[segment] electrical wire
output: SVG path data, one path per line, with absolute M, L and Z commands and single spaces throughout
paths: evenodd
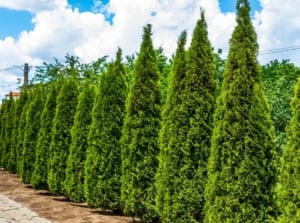
M 298 46 L 293 46 L 281 48 L 274 49 L 264 50 L 260 51 L 258 55 L 265 55 L 279 53 L 291 51 L 300 50 L 300 45 L 296 45 Z

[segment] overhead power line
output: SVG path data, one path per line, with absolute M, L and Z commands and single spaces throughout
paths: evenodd
M 296 45 L 298 46 L 292 46 L 288 47 L 280 48 L 275 49 L 263 50 L 259 52 L 259 55 L 263 55 L 272 54 L 284 52 L 291 51 L 300 50 L 300 45 Z

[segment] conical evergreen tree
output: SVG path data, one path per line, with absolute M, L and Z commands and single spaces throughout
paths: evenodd
M 60 81 L 57 81 L 50 84 L 49 89 L 49 93 L 46 100 L 41 116 L 41 124 L 36 144 L 36 148 L 34 168 L 31 179 L 31 183 L 34 188 L 39 189 L 47 189 L 48 187 L 47 183 L 48 169 L 48 159 L 50 158 L 50 154 L 49 149 L 51 141 L 51 131 L 55 114 L 56 106 L 56 101 L 57 97 L 60 87 Z
M 162 115 L 162 125 L 159 138 L 160 148 L 159 157 L 158 155 L 159 163 L 158 169 L 157 171 L 155 184 L 157 193 L 156 198 L 156 208 L 162 222 L 166 222 L 169 217 L 171 217 L 171 213 L 169 209 L 173 200 L 170 195 L 171 195 L 170 188 L 173 184 L 172 179 L 175 175 L 167 173 L 171 167 L 172 168 L 174 163 L 170 154 L 176 150 L 171 147 L 171 143 L 179 147 L 183 145 L 180 143 L 186 141 L 186 136 L 180 137 L 178 134 L 180 129 L 181 128 L 174 128 L 180 125 L 182 117 L 184 120 L 184 125 L 188 117 L 178 116 L 182 102 L 181 97 L 181 93 L 184 89 L 183 81 L 186 75 L 186 53 L 185 49 L 186 39 L 186 32 L 183 32 L 179 38 L 176 52 L 169 77 L 168 93 L 165 106 L 164 107 Z M 177 138 L 177 140 L 171 140 L 172 137 Z M 171 170 L 176 172 L 177 172 L 176 168 Z M 172 164 L 172 167 L 167 166 Z M 175 130 L 179 131 L 175 132 Z
M 3 98 L 2 103 L 0 107 L 0 155 L 2 155 L 2 151 L 4 139 L 5 127 L 4 115 L 5 107 L 6 103 L 5 105 L 5 101 Z M 2 160 L 0 156 L 0 166 L 2 166 Z
M 17 154 L 18 134 L 18 130 L 19 124 L 21 117 L 23 108 L 26 103 L 28 94 L 23 92 L 25 91 L 23 90 L 22 89 L 20 96 L 20 97 L 16 102 L 14 114 L 13 129 L 11 143 L 11 147 L 9 155 L 9 159 L 8 168 L 11 173 L 16 173 L 17 171 Z
M 208 183 L 206 187 L 205 222 L 210 223 L 237 222 L 262 223 L 270 222 L 277 211 L 274 204 L 274 187 L 277 175 L 276 171 L 278 162 L 274 140 L 275 139 L 273 127 L 268 106 L 264 95 L 259 73 L 259 69 L 257 58 L 258 47 L 256 34 L 250 18 L 250 8 L 248 0 L 237 0 L 237 25 L 235 28 L 230 41 L 230 48 L 225 70 L 222 88 L 222 92 L 217 102 L 211 152 L 208 165 Z
M 17 169 L 17 173 L 20 177 L 21 175 L 22 168 L 23 152 L 23 146 L 24 134 L 26 123 L 26 116 L 29 104 L 30 100 L 31 102 L 31 97 L 30 90 L 25 88 L 23 93 L 24 95 L 25 101 L 26 101 L 23 107 L 19 123 L 18 130 L 18 134 L 16 144 L 16 151 Z
M 69 77 L 64 80 L 63 85 L 60 90 L 57 100 L 57 103 L 55 115 L 51 132 L 52 137 L 50 145 L 49 150 L 48 176 L 47 181 L 50 192 L 57 195 L 64 193 L 63 183 L 65 179 L 65 172 L 67 164 L 67 158 L 69 153 L 69 149 L 71 142 L 71 135 L 70 131 L 74 121 L 74 117 L 76 110 L 78 94 L 77 84 L 74 77 Z
M 29 104 L 26 116 L 26 124 L 24 132 L 23 151 L 23 158 L 21 166 L 21 178 L 24 183 L 30 183 L 31 178 L 34 168 L 36 148 L 36 143 L 39 129 L 40 129 L 41 118 L 41 114 L 43 109 L 44 101 L 44 97 L 43 86 L 35 86 L 32 92 L 32 99 Z
M 78 98 L 78 102 L 74 119 L 74 123 L 71 130 L 71 135 L 72 141 L 70 146 L 69 153 L 67 161 L 66 176 L 64 183 L 65 193 L 68 198 L 72 201 L 77 202 L 81 202 L 85 200 L 84 193 L 84 162 L 86 158 L 86 152 L 88 145 L 88 133 L 92 118 L 91 114 L 95 92 L 94 86 L 91 86 L 90 80 L 85 80 L 82 91 Z M 96 176 L 93 177 L 97 178 Z
M 160 163 L 157 176 L 157 189 L 158 193 L 157 202 L 157 208 L 161 216 L 162 222 L 196 222 L 203 221 L 204 192 L 207 176 L 207 162 L 209 154 L 210 142 L 212 131 L 212 126 L 213 114 L 215 106 L 216 84 L 214 76 L 215 69 L 213 52 L 208 37 L 204 12 L 201 12 L 201 18 L 198 22 L 193 34 L 191 45 L 188 50 L 185 65 L 183 39 L 179 43 L 177 53 L 174 60 L 172 85 L 168 97 L 168 101 L 163 116 L 163 124 L 160 136 L 161 153 L 160 154 Z
M 151 25 L 147 25 L 144 29 L 143 39 L 138 57 L 135 64 L 133 81 L 126 104 L 126 113 L 124 121 L 124 126 L 121 141 L 122 147 L 121 154 L 122 160 L 121 195 L 121 199 L 124 204 L 124 212 L 128 214 L 140 216 L 143 219 L 151 219 L 156 215 L 154 209 L 154 178 L 158 163 L 157 157 L 158 153 L 158 137 L 160 126 L 160 86 L 159 82 L 160 78 L 156 62 L 156 54 L 152 44 L 151 33 Z
M 287 133 L 288 139 L 287 144 L 283 151 L 279 181 L 279 192 L 278 197 L 281 214 L 278 222 L 285 223 L 289 222 L 293 223 L 300 222 L 300 210 L 299 206 L 300 202 L 300 162 L 300 103 L 300 78 L 298 78 L 298 81 L 295 87 L 295 95 L 291 103 L 291 107 L 293 114 L 292 118 L 288 127 L 287 128 Z
M 109 69 L 107 73 L 102 76 L 100 88 L 101 108 L 98 112 L 102 119 L 98 121 L 102 123 L 99 129 L 100 135 L 98 143 L 99 159 L 98 167 L 99 169 L 99 174 L 96 188 L 97 192 L 97 202 L 101 208 L 108 209 L 115 211 L 121 211 L 120 186 L 121 188 L 121 154 L 120 141 L 123 124 L 123 120 L 125 111 L 125 103 L 127 92 L 125 78 L 125 69 L 122 63 L 122 59 L 121 50 L 119 49 L 116 56 L 116 60 L 112 65 L 111 69 Z
M 11 142 L 13 127 L 13 120 L 14 104 L 14 100 L 11 93 L 8 99 L 6 99 L 5 104 L 5 109 L 3 115 L 3 125 L 4 125 L 2 130 L 3 130 L 2 134 L 3 138 L 2 137 L 1 144 L 2 150 L 0 154 L 1 163 L 3 166 L 3 167 L 7 169 L 8 167 L 9 154 L 10 152 Z

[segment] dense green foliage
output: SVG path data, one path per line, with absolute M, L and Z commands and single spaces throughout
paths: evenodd
M 283 223 L 290 222 L 300 222 L 300 207 L 299 209 L 300 200 L 300 137 L 300 78 L 298 78 L 298 81 L 295 87 L 295 94 L 291 104 L 292 112 L 293 116 L 287 129 L 287 144 L 283 150 L 283 154 L 281 164 L 281 168 L 279 180 L 279 195 L 278 193 L 279 201 L 279 209 L 282 213 L 279 218 L 279 222 Z
M 261 71 L 264 84 L 264 89 L 270 106 L 271 114 L 272 119 L 274 124 L 276 135 L 276 142 L 279 152 L 282 148 L 286 142 L 286 127 L 290 120 L 292 115 L 290 104 L 291 100 L 293 96 L 293 88 L 297 80 L 300 75 L 300 68 L 286 60 L 279 62 L 278 60 L 274 60 L 267 64 L 262 67 Z
M 155 195 L 154 188 L 154 177 L 158 163 L 157 157 L 158 153 L 158 137 L 160 126 L 160 97 L 161 91 L 159 81 L 160 80 L 155 51 L 153 47 L 151 36 L 151 25 L 147 25 L 144 29 L 143 39 L 135 65 L 134 70 L 133 80 L 126 104 L 126 112 L 122 134 L 121 142 L 122 146 L 121 154 L 122 160 L 121 195 L 121 199 L 124 204 L 124 213 L 132 215 L 136 215 L 144 219 L 151 219 L 156 215 L 154 209 L 154 199 Z
M 141 222 L 182 223 L 208 223 L 239 222 L 243 223 L 300 222 L 300 162 L 299 158 L 300 130 L 300 68 L 286 60 L 275 60 L 260 67 L 257 60 L 258 50 L 257 37 L 251 21 L 249 0 L 237 0 L 237 24 L 231 37 L 228 58 L 222 59 L 220 50 L 214 53 L 208 38 L 207 27 L 203 12 L 194 30 L 190 47 L 186 50 L 187 35 L 185 31 L 180 35 L 176 52 L 171 58 L 167 58 L 162 47 L 154 49 L 151 36 L 151 25 L 145 26 L 140 52 L 127 56 L 124 65 L 122 61 L 122 51 L 118 50 L 115 60 L 106 63 L 107 55 L 91 63 L 81 63 L 78 57 L 67 55 L 63 64 L 57 60 L 52 64 L 44 63 L 36 72 L 28 87 L 21 87 L 20 99 L 10 97 L 3 100 L 0 109 L 0 165 L 10 172 L 18 174 L 25 183 L 31 183 L 34 189 L 48 189 L 53 195 L 63 195 L 72 201 L 87 203 L 89 207 L 98 208 L 104 211 L 129 215 Z M 281 154 L 281 166 L 278 158 Z M 292 101 L 294 84 L 294 97 Z
M 26 123 L 24 132 L 23 151 L 23 159 L 21 165 L 21 173 L 20 177 L 24 183 L 30 183 L 31 178 L 34 167 L 35 159 L 36 155 L 36 144 L 37 140 L 38 132 L 40 128 L 42 109 L 43 111 L 44 101 L 45 95 L 42 86 L 35 86 L 32 92 L 32 98 L 30 102 L 27 110 L 26 119 Z
M 185 68 L 186 64 L 186 53 L 184 48 L 186 41 L 186 32 L 183 32 L 179 38 L 178 45 L 169 77 L 168 93 L 165 106 L 164 107 L 162 115 L 162 126 L 159 139 L 160 146 L 160 150 L 158 158 L 159 160 L 159 164 L 156 176 L 156 181 L 155 183 L 157 192 L 156 199 L 156 208 L 159 215 L 163 222 L 166 222 L 171 219 L 175 212 L 171 212 L 170 209 L 175 203 L 174 197 L 175 187 L 173 190 L 173 183 L 177 184 L 175 177 L 178 177 L 177 173 L 178 157 L 176 160 L 170 155 L 180 152 L 183 145 L 186 141 L 185 129 L 182 128 L 188 118 L 184 116 L 180 109 L 182 101 L 181 98 L 181 93 L 184 89 L 183 81 L 185 78 L 186 72 Z M 167 172 L 171 170 L 171 173 Z
M 210 223 L 235 222 L 260 222 L 262 223 L 271 222 L 276 213 L 274 198 L 274 187 L 276 182 L 277 168 L 276 150 L 274 141 L 274 131 L 269 111 L 263 91 L 262 86 L 257 59 L 258 48 L 256 34 L 252 25 L 249 13 L 250 9 L 248 0 L 237 0 L 237 25 L 235 28 L 230 41 L 230 48 L 223 79 L 222 92 L 217 102 L 211 152 L 208 165 L 208 183 L 206 187 L 205 222 Z
M 23 93 L 26 91 L 22 90 L 20 96 L 20 97 L 16 102 L 14 113 L 13 124 L 13 130 L 12 134 L 10 150 L 9 155 L 8 164 L 7 169 L 12 173 L 16 173 L 17 171 L 17 155 L 18 135 L 18 128 L 21 117 L 22 111 L 27 99 L 27 93 Z
M 71 128 L 73 125 L 74 117 L 76 110 L 78 93 L 77 84 L 74 77 L 70 77 L 65 79 L 59 93 L 57 97 L 57 104 L 51 132 L 51 141 L 49 149 L 48 172 L 48 176 L 47 181 L 49 189 L 52 194 L 63 194 L 64 192 L 63 183 L 65 179 L 65 172 L 67 164 L 67 158 L 69 153 L 69 149 L 71 142 Z
M 88 153 L 86 163 L 86 182 L 87 201 L 89 205 L 111 210 L 116 211 L 121 211 L 120 190 L 121 184 L 120 180 L 121 176 L 121 151 L 119 141 L 121 137 L 121 133 L 125 108 L 125 102 L 127 94 L 125 75 L 125 69 L 122 63 L 121 50 L 118 50 L 116 60 L 115 62 L 108 66 L 107 71 L 101 76 L 99 92 L 97 96 L 97 100 L 93 109 L 93 119 L 90 131 Z
M 91 112 L 93 105 L 95 91 L 93 86 L 88 79 L 83 84 L 81 93 L 79 94 L 78 101 L 74 118 L 74 123 L 71 130 L 71 144 L 69 150 L 69 154 L 67 159 L 66 176 L 64 183 L 65 195 L 72 201 L 77 202 L 81 202 L 85 200 L 83 187 L 84 183 L 84 162 L 86 158 L 86 151 L 88 144 L 88 137 L 89 127 L 92 119 Z
M 51 141 L 51 132 L 53 121 L 55 115 L 56 103 L 56 97 L 57 99 L 59 85 L 55 82 L 54 82 L 47 86 L 49 92 L 44 106 L 42 111 L 41 118 L 40 128 L 38 132 L 36 147 L 35 159 L 34 168 L 31 179 L 31 183 L 33 187 L 37 189 L 40 188 L 48 188 L 47 182 L 48 170 L 48 160 L 50 156 L 49 152 L 49 148 Z
M 26 101 L 26 103 L 24 104 L 20 119 L 18 129 L 18 137 L 16 150 L 17 160 L 17 173 L 20 177 L 22 174 L 23 156 L 23 148 L 24 136 L 26 124 L 27 113 L 30 102 L 32 99 L 32 97 L 31 90 L 25 88 L 23 94 L 25 94 L 24 97 L 27 98 Z
M 13 129 L 13 125 L 14 115 L 13 117 L 14 111 L 14 99 L 12 98 L 12 94 L 10 94 L 9 98 L 5 100 L 5 103 L 1 121 L 2 125 L 1 134 L 2 138 L 1 136 L 0 160 L 0 164 L 6 168 L 8 167 L 9 155 L 10 150 L 11 146 L 11 141 Z
M 168 99 L 163 115 L 163 121 L 160 139 L 161 152 L 159 157 L 160 163 L 158 171 L 157 182 L 158 197 L 157 203 L 162 222 L 195 222 L 202 221 L 203 217 L 204 197 L 204 189 L 207 178 L 207 172 L 206 167 L 209 154 L 210 142 L 212 131 L 212 124 L 215 101 L 216 88 L 214 58 L 211 46 L 207 36 L 206 23 L 203 12 L 201 18 L 198 22 L 193 34 L 191 45 L 188 50 L 185 64 L 185 54 L 183 46 L 186 37 L 181 36 L 177 52 L 174 60 L 172 85 L 169 92 Z

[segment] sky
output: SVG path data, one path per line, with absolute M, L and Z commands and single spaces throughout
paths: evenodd
M 64 63 L 65 54 L 78 56 L 82 62 L 89 62 L 106 55 L 113 58 L 118 47 L 122 47 L 123 55 L 132 54 L 139 51 L 143 28 L 148 23 L 152 24 L 153 30 L 153 42 L 155 47 L 162 47 L 167 56 L 171 56 L 176 51 L 176 43 L 180 33 L 185 29 L 188 33 L 188 38 L 190 39 L 197 20 L 200 15 L 200 7 L 204 8 L 208 27 L 209 38 L 214 49 L 223 49 L 222 55 L 225 59 L 228 52 L 228 42 L 235 25 L 235 7 L 236 1 L 230 0 L 87 0 L 0 0 L 0 98 L 4 98 L 4 95 L 20 86 L 19 81 L 23 76 L 22 65 L 27 62 L 31 68 L 29 76 L 34 76 L 34 67 L 42 64 L 54 62 L 53 57 Z M 275 59 L 288 59 L 300 67 L 300 0 L 249 0 L 252 9 L 251 13 L 252 21 L 258 36 L 258 41 L 260 48 L 259 63 L 265 64 Z

